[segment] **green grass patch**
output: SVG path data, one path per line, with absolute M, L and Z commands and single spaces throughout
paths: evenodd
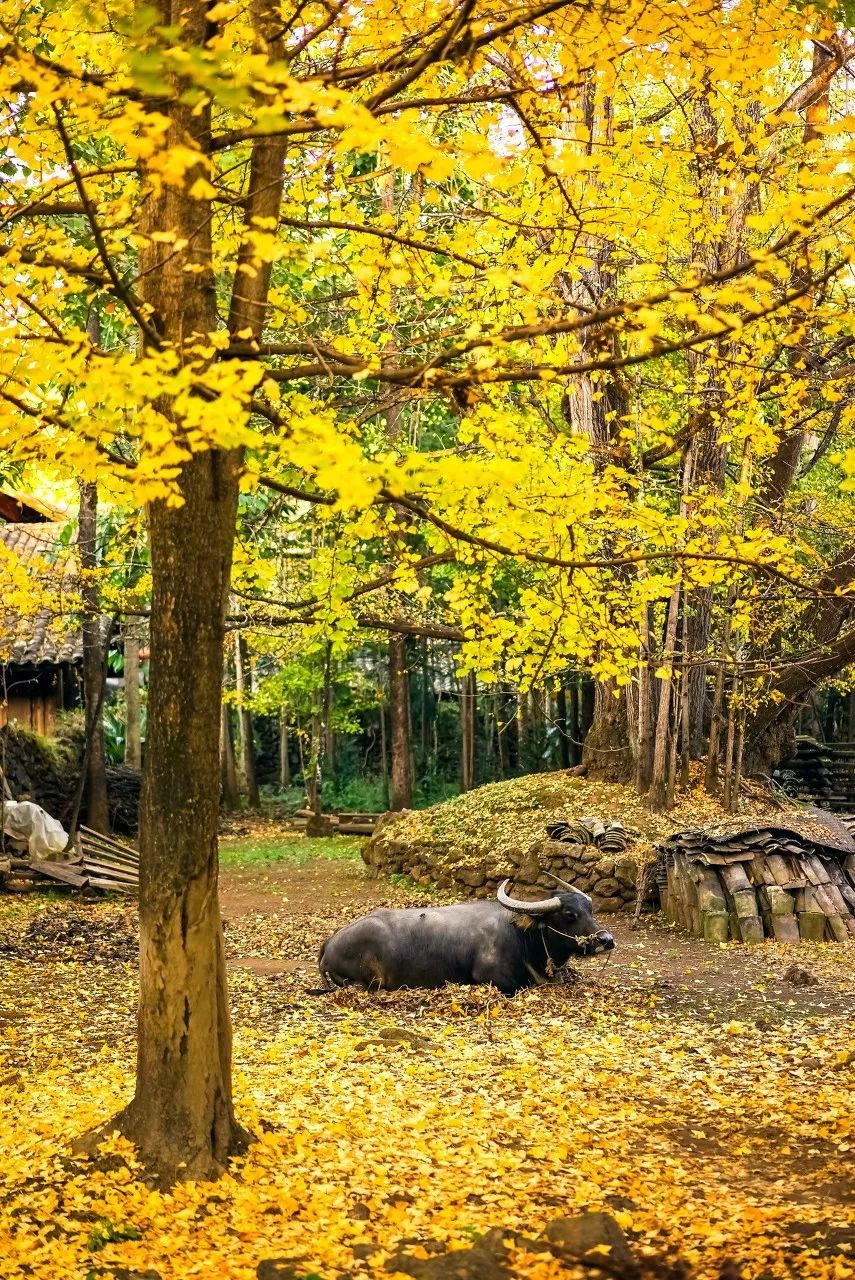
M 242 868 L 281 862 L 300 865 L 314 859 L 323 859 L 339 861 L 361 861 L 360 851 L 363 843 L 362 839 L 351 837 L 307 837 L 298 833 L 280 833 L 275 835 L 242 837 L 236 839 L 220 838 L 220 864 L 227 868 Z

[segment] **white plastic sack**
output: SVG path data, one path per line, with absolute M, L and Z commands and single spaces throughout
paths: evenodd
M 69 837 L 62 825 L 39 806 L 29 801 L 4 801 L 2 805 L 3 828 L 7 837 L 19 843 L 27 843 L 30 856 L 49 860 L 63 853 Z

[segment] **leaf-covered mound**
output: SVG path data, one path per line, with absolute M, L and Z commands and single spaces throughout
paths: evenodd
M 617 910 L 634 899 L 639 868 L 653 858 L 655 845 L 680 829 L 722 822 L 727 816 L 718 801 L 699 788 L 678 794 L 676 807 L 667 814 L 651 812 L 631 786 L 579 777 L 562 770 L 551 774 L 536 774 L 484 786 L 426 810 L 405 812 L 383 821 L 362 852 L 367 864 L 379 872 L 408 875 L 418 881 L 481 896 L 490 895 L 505 876 L 514 878 L 522 885 L 536 885 L 543 870 L 552 870 L 592 894 L 599 911 Z M 546 825 L 588 815 L 621 822 L 631 838 L 626 853 L 616 856 L 591 847 L 547 840 Z M 752 817 L 761 817 L 755 802 L 750 808 Z

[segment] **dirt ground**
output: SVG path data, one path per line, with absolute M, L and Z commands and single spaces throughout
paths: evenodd
M 784 1017 L 844 1016 L 855 1011 L 855 977 L 846 973 L 817 977 L 814 966 L 795 955 L 790 963 L 770 964 L 770 948 L 712 947 L 654 916 L 642 916 L 636 925 L 630 914 L 609 916 L 600 922 L 611 930 L 618 944 L 608 958 L 581 962 L 573 970 L 584 986 L 614 987 L 701 1015 L 726 1018 L 747 1017 L 759 1024 Z M 291 862 L 271 863 L 260 868 L 226 868 L 221 874 L 221 904 L 225 924 L 230 968 L 268 976 L 287 975 L 316 987 L 318 944 L 346 922 L 379 906 L 409 906 L 438 899 L 369 876 L 360 862 L 318 859 L 295 865 Z

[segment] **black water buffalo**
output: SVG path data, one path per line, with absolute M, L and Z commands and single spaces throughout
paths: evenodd
M 367 989 L 438 988 L 449 982 L 463 985 L 491 984 L 507 995 L 545 982 L 572 957 L 589 956 L 613 949 L 614 941 L 609 933 L 600 929 L 593 915 L 590 897 L 559 880 L 564 890 L 544 900 L 528 901 L 508 896 L 506 879 L 498 890 L 496 900 L 475 900 L 445 907 L 377 910 L 341 928 L 320 947 L 319 968 L 326 988 L 355 986 Z

